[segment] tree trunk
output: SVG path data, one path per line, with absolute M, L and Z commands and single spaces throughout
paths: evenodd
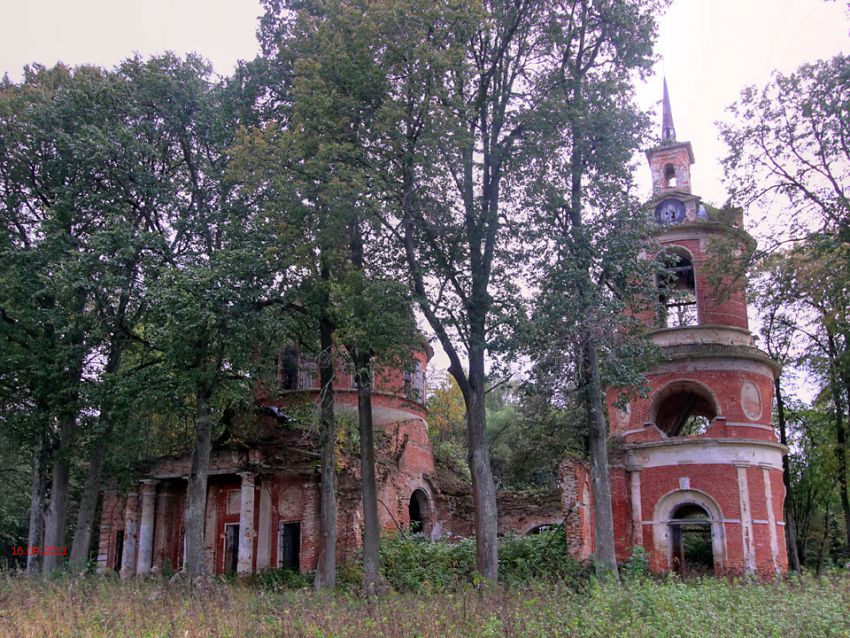
M 186 546 L 184 566 L 190 580 L 206 573 L 206 565 L 204 549 L 204 536 L 209 463 L 212 444 L 213 419 L 209 407 L 211 392 L 207 389 L 199 389 L 196 398 L 196 433 L 192 457 L 191 469 L 188 484 L 185 514 L 185 542 Z
M 843 417 L 840 411 L 840 407 L 837 407 L 835 420 L 836 430 L 836 455 L 838 463 L 838 474 L 840 494 L 840 500 L 844 519 L 847 545 L 850 546 L 850 497 L 848 496 L 847 459 L 847 454 L 846 431 Z
M 53 470 L 51 483 L 50 498 L 45 519 L 44 540 L 42 570 L 48 574 L 60 565 L 60 553 L 65 554 L 65 530 L 70 494 L 70 466 L 72 450 L 72 438 L 78 414 L 79 386 L 82 376 L 85 352 L 85 334 L 79 326 L 74 326 L 69 334 L 68 343 L 71 349 L 67 378 L 70 382 L 68 395 L 63 397 L 63 403 L 60 407 L 58 441 L 54 448 Z M 76 292 L 77 312 L 82 312 L 87 298 L 85 290 L 81 288 Z
M 364 518 L 363 553 L 363 592 L 371 601 L 377 594 L 380 581 L 379 564 L 380 527 L 378 511 L 377 482 L 375 462 L 375 451 L 372 406 L 372 353 L 368 350 L 351 344 L 347 347 L 354 363 L 358 394 L 358 422 L 360 437 L 361 483 L 361 494 Z M 359 220 L 355 217 L 350 226 L 350 249 L 352 266 L 366 279 L 364 255 L 363 236 Z M 359 288 L 358 294 L 363 296 L 363 289 Z
M 830 383 L 835 411 L 836 446 L 835 452 L 838 468 L 838 478 L 840 493 L 840 501 L 844 518 L 847 545 L 850 546 L 850 493 L 848 493 L 847 458 L 847 438 L 844 420 L 844 404 L 842 391 L 839 387 L 839 377 L 841 373 L 834 336 L 831 331 L 827 331 L 827 336 L 830 359 L 829 363 L 830 369 Z
M 486 432 L 484 352 L 482 347 L 473 345 L 469 354 L 469 389 L 467 405 L 467 430 L 469 450 L 468 461 L 471 473 L 475 519 L 476 549 L 476 567 L 481 576 L 495 583 L 498 577 L 497 507 L 496 490 L 490 463 L 490 455 Z M 483 337 L 472 336 L 473 344 L 483 343 Z
M 799 531 L 798 535 L 800 547 L 799 554 L 801 558 L 801 564 L 805 564 L 808 556 L 808 544 L 810 537 L 810 530 L 812 518 L 812 513 L 815 509 L 815 496 L 813 488 L 809 484 L 805 499 L 798 508 L 795 503 L 795 512 L 798 516 L 798 520 L 796 526 Z
M 585 404 L 587 411 L 590 453 L 591 457 L 591 479 L 593 487 L 596 543 L 594 556 L 596 573 L 599 577 L 618 576 L 617 571 L 608 454 L 608 431 L 607 422 L 604 415 L 598 359 L 596 348 L 589 335 L 584 336 L 583 358 L 585 397 Z
M 783 455 L 783 481 L 785 489 L 784 511 L 786 540 L 789 565 L 793 571 L 800 572 L 800 563 L 797 544 L 797 535 L 792 488 L 790 473 L 790 465 L 787 453 Z M 787 447 L 787 425 L 785 416 L 784 401 L 779 376 L 774 381 L 780 439 L 781 444 Z
M 320 433 L 321 443 L 320 498 L 318 556 L 314 587 L 318 589 L 335 587 L 336 565 L 336 442 L 337 435 L 334 408 L 334 387 L 333 383 L 334 369 L 333 334 L 334 326 L 327 315 L 329 302 L 327 298 L 320 320 L 320 337 L 321 353 L 319 359 L 319 367 L 321 388 L 320 395 Z M 328 268 L 322 267 L 322 277 L 326 284 L 329 276 Z
M 44 548 L 64 548 L 66 518 L 69 503 L 71 438 L 76 418 L 76 413 L 67 413 L 60 419 L 59 440 L 55 450 L 49 502 L 45 519 L 43 555 L 42 562 L 42 569 L 46 574 L 57 569 L 60 563 L 60 555 L 65 551 L 60 549 L 45 550 Z
M 615 547 L 608 456 L 608 429 L 603 406 L 601 381 L 596 344 L 590 327 L 581 324 L 579 329 L 582 352 L 582 369 L 580 380 L 584 388 L 584 401 L 586 412 L 591 462 L 591 479 L 594 501 L 595 529 L 595 568 L 598 576 L 618 578 Z M 579 300 L 579 321 L 586 322 L 586 316 L 594 307 L 591 273 L 592 246 L 583 223 L 583 191 L 582 182 L 584 171 L 582 125 L 577 121 L 574 125 L 575 144 L 571 156 L 571 176 L 569 217 L 571 227 L 565 239 L 573 244 L 578 268 L 577 293 Z M 575 91 L 579 103 L 581 94 L 578 86 Z
M 90 551 L 93 525 L 100 493 L 102 471 L 105 459 L 107 438 L 112 429 L 111 396 L 101 400 L 100 415 L 101 432 L 94 442 L 87 475 L 78 513 L 70 555 L 70 565 L 72 570 L 79 573 L 83 571 Z M 108 359 L 104 371 L 106 379 L 118 372 L 123 354 L 125 339 L 116 332 L 111 339 Z
M 45 514 L 44 507 L 44 500 L 47 481 L 46 468 L 48 454 L 46 429 L 42 428 L 38 435 L 34 451 L 28 534 L 28 547 L 42 546 L 44 518 Z M 30 552 L 27 556 L 27 563 L 26 568 L 27 572 L 33 574 L 38 572 L 40 567 L 40 554 L 36 555 Z
M 823 574 L 823 569 L 824 561 L 829 543 L 830 510 L 828 501 L 827 500 L 824 521 L 824 529 L 818 553 L 816 568 L 816 572 L 819 577 Z
M 80 503 L 72 545 L 70 555 L 70 568 L 77 573 L 84 572 L 91 543 L 92 529 L 100 491 L 101 477 L 105 454 L 105 445 L 102 439 L 95 442 Z
M 363 556 L 363 592 L 371 599 L 377 594 L 380 581 L 379 564 L 380 526 L 378 511 L 377 482 L 375 463 L 375 451 L 372 409 L 372 384 L 371 361 L 369 355 L 359 353 L 355 356 L 356 374 L 358 393 L 358 419 L 360 436 L 361 460 L 361 489 L 364 517 Z

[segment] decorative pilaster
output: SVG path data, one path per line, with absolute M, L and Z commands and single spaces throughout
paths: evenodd
M 136 575 L 146 575 L 151 571 L 153 551 L 153 542 L 155 515 L 156 492 L 157 480 L 146 479 L 142 481 L 141 494 L 141 515 L 139 527 L 138 550 L 138 557 L 136 567 Z
M 753 524 L 751 512 L 747 473 L 749 465 L 745 463 L 735 463 L 737 474 L 742 536 L 742 544 L 745 574 L 754 574 L 756 571 L 756 563 L 755 548 L 753 532 Z
M 774 570 L 777 574 L 781 571 L 779 565 L 779 546 L 776 525 L 776 519 L 773 506 L 771 478 L 772 465 L 761 464 L 765 489 L 765 498 L 768 515 L 769 531 L 769 535 L 771 554 Z
M 642 513 L 641 492 L 640 471 L 640 467 L 630 467 L 626 469 L 629 472 L 630 480 L 631 514 L 632 522 L 632 541 L 634 546 L 643 546 L 643 530 Z
M 254 510 L 255 474 L 248 472 L 243 472 L 239 474 L 242 480 L 240 498 L 240 519 L 237 564 L 237 576 L 248 576 L 253 572 Z
M 124 535 L 122 557 L 120 575 L 122 579 L 127 579 L 133 577 L 136 572 L 136 550 L 138 534 L 138 494 L 135 490 L 131 490 L 127 496 L 124 515 L 125 520 L 124 527 Z

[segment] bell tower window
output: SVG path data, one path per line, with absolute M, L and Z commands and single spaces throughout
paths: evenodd
M 658 275 L 657 283 L 658 291 L 658 308 L 657 325 L 661 328 L 675 328 L 695 325 L 699 324 L 693 261 L 688 253 L 668 251 L 659 256 L 661 269 Z
M 672 164 L 667 164 L 664 168 L 664 188 L 677 188 L 677 180 L 675 168 Z

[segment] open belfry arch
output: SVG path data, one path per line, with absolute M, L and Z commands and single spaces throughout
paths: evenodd
M 787 571 L 783 511 L 782 457 L 787 450 L 779 444 L 771 422 L 774 377 L 780 373 L 775 363 L 757 347 L 749 330 L 743 278 L 729 275 L 734 269 L 718 268 L 752 250 L 755 242 L 744 229 L 741 209 L 718 210 L 706 205 L 692 192 L 691 167 L 695 160 L 691 143 L 678 141 L 665 80 L 660 144 L 646 152 L 654 191 L 647 210 L 655 226 L 656 253 L 647 256 L 659 260 L 656 308 L 647 308 L 640 316 L 663 358 L 645 374 L 651 391 L 622 407 L 616 387 L 607 393 L 611 436 L 617 443 L 611 462 L 611 481 L 618 560 L 627 560 L 636 546 L 644 547 L 652 570 L 697 573 L 773 575 Z M 580 537 L 569 545 L 575 556 L 588 559 L 592 550 L 592 508 L 581 501 L 586 472 L 581 463 L 570 461 L 561 466 L 568 534 Z

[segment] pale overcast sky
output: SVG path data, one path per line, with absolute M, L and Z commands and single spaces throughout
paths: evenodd
M 844 1 L 804 0 L 674 0 L 662 19 L 657 50 L 664 60 L 657 66 L 657 74 L 640 91 L 641 105 L 648 109 L 657 103 L 661 93 L 661 73 L 667 75 L 678 138 L 692 141 L 696 158 L 692 182 L 696 193 L 717 204 L 725 200 L 719 161 L 725 150 L 717 135 L 714 122 L 725 117 L 724 108 L 734 101 L 744 85 L 765 83 L 774 69 L 787 72 L 806 62 L 847 51 L 849 22 Z M 229 74 L 238 59 L 249 59 L 258 53 L 255 32 L 261 8 L 255 0 L 0 0 L 0 71 L 19 81 L 23 65 L 36 62 L 51 66 L 60 60 L 70 65 L 90 63 L 111 67 L 136 51 L 146 56 L 169 49 L 182 54 L 194 50 L 210 60 L 219 74 Z M 643 172 L 644 190 L 649 193 L 648 171 Z

